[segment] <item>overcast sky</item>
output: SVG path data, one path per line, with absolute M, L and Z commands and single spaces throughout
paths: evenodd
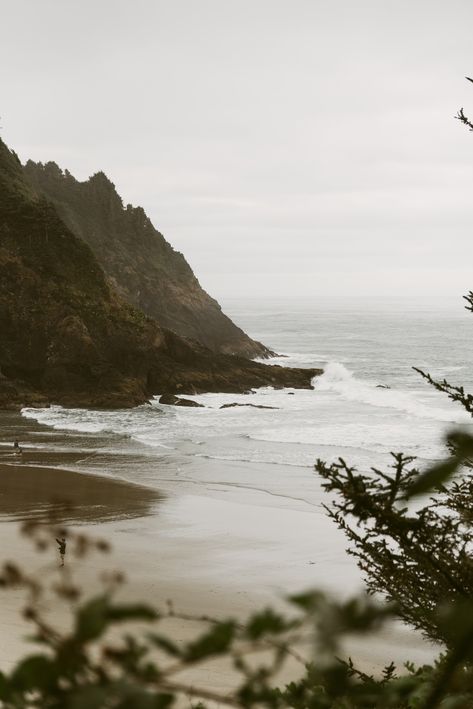
M 9 0 L 0 0 L 1 137 L 25 159 L 54 160 L 81 180 L 102 169 L 116 185 L 125 203 L 141 204 L 172 245 L 185 254 L 205 289 L 220 300 L 235 295 L 366 295 L 460 294 L 473 287 L 473 137 L 453 116 L 461 105 L 473 115 L 473 86 L 463 76 L 473 73 L 473 3 L 469 0 Z

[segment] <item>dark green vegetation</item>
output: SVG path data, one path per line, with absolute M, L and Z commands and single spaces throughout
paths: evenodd
M 308 387 L 317 370 L 299 370 L 259 364 L 240 357 L 214 353 L 198 343 L 181 337 L 161 327 L 141 311 L 128 304 L 114 291 L 88 245 L 73 234 L 59 217 L 53 205 L 25 182 L 20 161 L 0 140 L 0 407 L 12 407 L 49 401 L 77 406 L 131 406 L 141 403 L 154 393 L 194 393 L 206 391 L 240 392 L 264 385 Z
M 173 249 L 160 232 L 156 230 L 142 208 L 129 205 L 125 207 L 113 184 L 101 171 L 84 182 L 77 181 L 67 170 L 63 173 L 53 161 L 44 164 L 28 161 L 24 168 L 25 176 L 32 186 L 54 204 L 60 217 L 73 233 L 88 244 L 118 293 L 128 302 L 156 320 L 159 325 L 187 338 L 194 339 L 213 351 L 250 357 L 267 356 L 271 354 L 261 343 L 253 341 L 222 312 L 219 304 L 203 290 L 183 255 Z
M 345 532 L 352 543 L 350 551 L 358 560 L 359 567 L 365 572 L 369 591 L 373 593 L 380 592 L 396 605 L 403 618 L 431 639 L 450 645 L 453 639 L 448 627 L 438 622 L 437 611 L 442 604 L 459 602 L 473 598 L 473 531 L 471 527 L 473 508 L 473 482 L 470 476 L 459 479 L 446 486 L 441 484 L 446 476 L 473 456 L 473 438 L 459 432 L 448 438 L 447 444 L 455 447 L 456 453 L 442 465 L 429 471 L 432 482 L 439 485 L 438 492 L 421 508 L 412 510 L 406 502 L 408 497 L 423 489 L 422 477 L 412 464 L 414 459 L 400 454 L 395 455 L 391 471 L 372 470 L 369 475 L 358 472 L 341 459 L 330 466 L 319 460 L 315 468 L 325 478 L 324 487 L 329 492 L 336 491 L 340 496 L 328 509 L 330 515 Z

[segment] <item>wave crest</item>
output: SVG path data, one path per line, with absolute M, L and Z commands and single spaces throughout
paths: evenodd
M 471 418 L 464 412 L 455 410 L 454 405 L 445 400 L 445 408 L 430 406 L 420 402 L 413 393 L 405 391 L 401 392 L 390 388 L 383 384 L 366 380 L 357 379 L 355 375 L 342 364 L 338 362 L 329 362 L 324 368 L 324 374 L 314 379 L 314 388 L 319 391 L 335 392 L 348 401 L 354 401 L 378 407 L 395 409 L 418 417 L 456 423 L 471 423 Z

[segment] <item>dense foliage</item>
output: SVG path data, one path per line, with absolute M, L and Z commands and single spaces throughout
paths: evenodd
M 436 613 L 441 604 L 471 598 L 473 589 L 473 572 L 471 515 L 472 481 L 466 477 L 444 486 L 421 507 L 408 505 L 408 498 L 421 491 L 426 480 L 412 464 L 413 458 L 395 454 L 391 472 L 372 470 L 370 474 L 359 473 L 342 459 L 330 465 L 318 460 L 316 468 L 325 480 L 324 487 L 329 491 L 336 491 L 340 495 L 328 507 L 330 515 L 353 543 L 350 553 L 356 556 L 360 567 L 365 572 L 370 592 L 382 592 L 388 599 L 396 603 L 400 616 L 432 639 L 450 644 L 448 632 L 438 621 Z M 465 435 L 449 438 L 459 444 L 458 452 L 447 462 L 430 470 L 428 474 L 431 480 L 442 480 L 465 456 L 473 454 L 473 439 Z

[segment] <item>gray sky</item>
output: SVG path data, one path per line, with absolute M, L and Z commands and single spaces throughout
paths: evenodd
M 220 300 L 235 295 L 369 295 L 460 294 L 473 287 L 473 136 L 452 117 L 460 106 L 473 115 L 473 86 L 462 77 L 473 72 L 473 3 L 469 0 L 79 0 L 0 0 L 1 26 L 0 56 L 2 136 L 24 159 L 54 160 L 81 180 L 101 169 L 109 175 L 126 203 L 141 204 L 172 245 L 186 255 L 205 289 Z

